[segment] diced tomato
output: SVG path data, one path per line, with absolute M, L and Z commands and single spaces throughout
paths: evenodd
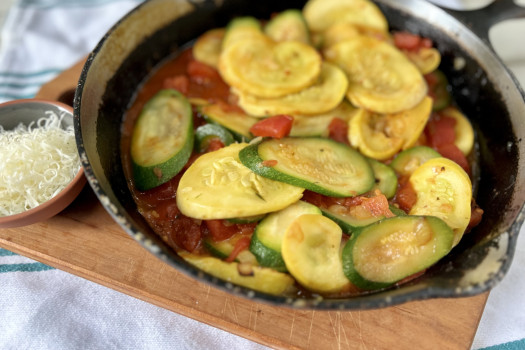
M 214 68 L 205 64 L 195 60 L 191 60 L 187 66 L 187 72 L 191 79 L 200 84 L 204 84 L 208 83 L 213 80 L 220 79 L 220 76 L 217 70 Z
M 471 205 L 471 218 L 466 231 L 468 232 L 469 231 L 476 226 L 481 222 L 484 211 L 477 204 L 473 198 Z
M 362 202 L 360 205 L 362 206 L 370 212 L 372 216 L 376 217 L 383 216 L 387 217 L 391 217 L 395 216 L 390 210 L 388 201 L 385 195 L 380 193 L 375 193 L 374 197 L 364 197 Z
M 349 145 L 348 134 L 348 123 L 345 121 L 339 118 L 333 118 L 329 125 L 328 130 L 329 128 L 329 137 L 335 141 L 345 144 Z
M 447 143 L 449 144 L 440 145 L 435 148 L 442 156 L 451 160 L 455 162 L 459 165 L 470 175 L 470 166 L 466 157 L 457 146 L 453 143 Z
M 254 124 L 250 129 L 250 131 L 254 136 L 271 137 L 279 139 L 289 135 L 293 124 L 293 117 L 286 115 L 277 115 L 262 120 Z
M 201 243 L 202 239 L 202 234 L 201 225 L 195 220 L 182 215 L 179 215 L 170 222 L 171 230 L 171 234 L 169 235 L 169 239 L 175 242 L 176 245 L 190 252 L 192 252 L 198 249 Z
M 453 144 L 456 138 L 455 131 L 456 120 L 454 118 L 445 116 L 444 115 L 434 114 L 427 124 L 425 131 L 426 136 L 430 146 L 435 148 L 447 144 Z
M 395 197 L 395 201 L 399 204 L 400 209 L 404 210 L 405 212 L 409 212 L 414 205 L 417 201 L 417 194 L 410 183 L 411 182 L 405 181 L 400 187 L 397 192 Z
M 224 143 L 218 138 L 216 137 L 214 137 L 210 139 L 206 148 L 206 152 L 211 152 L 222 148 L 225 147 Z
M 188 76 L 184 75 L 178 75 L 172 77 L 166 78 L 163 82 L 163 88 L 170 89 L 174 89 L 186 95 L 188 93 L 190 82 Z
M 225 260 L 227 262 L 233 262 L 241 251 L 248 249 L 250 245 L 251 241 L 250 237 L 245 236 L 239 239 L 234 246 L 234 248 L 230 254 Z
M 206 220 L 205 222 L 208 229 L 213 240 L 216 242 L 222 241 L 231 237 L 235 234 L 239 232 L 237 225 L 230 223 L 225 220 Z
M 403 50 L 413 51 L 417 51 L 422 48 L 429 48 L 433 46 L 433 41 L 427 38 L 422 38 L 421 36 L 407 32 L 402 31 L 400 32 L 394 32 L 393 37 L 395 46 Z
M 245 113 L 243 109 L 241 108 L 237 105 L 238 104 L 233 103 L 237 101 L 232 101 L 226 102 L 222 100 L 217 100 L 216 103 L 220 105 L 222 110 L 225 112 L 240 113 Z

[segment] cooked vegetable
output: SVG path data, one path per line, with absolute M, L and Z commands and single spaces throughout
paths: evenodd
M 178 253 L 184 260 L 205 272 L 223 280 L 262 292 L 275 295 L 289 294 L 295 290 L 294 284 L 294 280 L 289 274 L 278 272 L 272 269 L 256 266 L 248 266 L 248 272 L 243 275 L 238 271 L 242 269 L 242 264 L 235 262 L 225 262 L 217 258 L 197 255 L 184 252 Z
M 329 128 L 332 121 L 336 118 L 340 120 L 346 125 L 347 123 L 358 110 L 345 100 L 344 100 L 334 109 L 325 113 L 316 115 L 293 115 L 294 120 L 290 136 L 314 136 L 329 137 Z M 347 138 L 346 131 L 344 135 L 345 140 Z
M 194 142 L 193 125 L 191 105 L 182 94 L 175 90 L 161 90 L 145 105 L 137 120 L 132 134 L 130 151 L 133 164 L 133 175 L 136 187 L 140 190 L 147 190 L 165 183 L 177 174 L 183 167 L 190 157 Z
M 470 220 L 471 212 L 472 186 L 469 176 L 465 172 L 459 165 L 448 159 L 440 157 L 431 159 L 424 163 L 413 172 L 409 180 L 417 195 L 417 201 L 410 211 L 409 215 L 431 215 L 442 219 L 446 224 L 452 228 L 454 234 L 453 247 L 459 242 Z
M 378 189 L 389 199 L 395 195 L 397 188 L 398 183 L 396 175 L 392 167 L 388 165 L 373 159 L 368 159 L 374 173 L 375 180 L 375 184 L 374 188 Z
M 291 275 L 302 285 L 310 290 L 323 293 L 332 293 L 339 292 L 350 286 L 350 282 L 344 275 L 340 251 L 342 232 L 339 226 L 332 221 L 318 214 L 305 214 L 296 218 L 287 229 L 284 235 L 282 245 L 282 256 Z
M 347 146 L 328 139 L 318 138 L 284 138 L 279 140 L 272 139 L 248 146 L 240 152 L 239 157 L 242 163 L 255 173 L 265 177 L 331 196 L 341 197 L 357 195 L 368 191 L 374 184 L 373 171 L 365 158 L 356 151 Z M 264 165 L 267 161 L 272 161 L 271 167 Z
M 439 70 L 434 70 L 434 71 L 424 76 L 428 86 L 428 94 L 433 100 L 433 111 L 439 111 L 448 106 L 451 100 L 451 96 L 448 90 L 449 87 L 447 77 Z
M 423 270 L 433 265 L 451 250 L 454 235 L 451 229 L 441 220 L 435 217 L 427 216 L 399 216 L 379 221 L 355 233 L 346 244 L 343 250 L 343 266 L 345 275 L 357 286 L 364 289 L 378 289 L 387 287 L 407 277 Z
M 232 132 L 234 137 L 239 141 L 244 141 L 249 140 L 253 137 L 249 129 L 256 123 L 258 122 L 258 119 L 248 115 L 239 110 L 227 109 L 226 106 L 219 104 L 210 104 L 199 108 L 200 112 L 206 120 L 220 125 Z
M 440 154 L 432 148 L 425 146 L 417 146 L 405 150 L 396 155 L 396 156 L 391 163 L 391 167 L 401 176 L 407 176 L 412 174 L 417 168 L 428 160 L 434 158 L 440 157 Z
M 281 138 L 288 136 L 292 128 L 293 122 L 293 118 L 288 115 L 277 115 L 272 117 L 261 120 L 256 123 L 250 128 L 250 132 L 255 136 Z
M 239 162 L 238 154 L 248 144 L 233 144 L 217 151 L 204 154 L 197 159 L 186 171 L 180 181 L 177 192 L 177 206 L 183 214 L 193 218 L 202 219 L 219 219 L 243 217 L 263 214 L 282 209 L 295 202 L 300 198 L 304 189 L 276 181 L 270 180 L 254 173 Z
M 274 98 L 297 92 L 315 83 L 321 72 L 321 56 L 313 47 L 296 41 L 286 41 L 277 43 L 266 37 L 262 37 L 258 40 L 248 39 L 237 41 L 222 52 L 219 64 L 219 71 L 222 77 L 228 84 L 244 93 L 266 98 Z
M 321 208 L 322 214 L 333 221 L 340 226 L 344 233 L 349 235 L 361 228 L 369 225 L 375 222 L 386 218 L 384 215 L 376 216 L 372 216 L 369 212 L 365 212 L 362 217 L 358 217 L 358 211 L 360 215 L 364 210 L 356 210 L 356 212 L 349 211 L 346 207 L 339 205 L 333 205 L 327 208 Z
M 321 32 L 327 29 L 334 23 L 351 23 L 358 26 L 374 28 L 383 31 L 388 31 L 388 24 L 386 19 L 382 13 L 376 5 L 370 1 L 366 0 L 309 0 L 303 9 L 304 15 L 309 27 L 312 31 Z
M 222 47 L 222 43 L 225 33 L 225 29 L 221 28 L 213 29 L 206 32 L 198 38 L 193 47 L 193 55 L 197 61 L 199 61 L 213 67 L 217 68 Z
M 439 113 L 454 118 L 456 122 L 454 129 L 455 133 L 454 144 L 461 150 L 464 155 L 468 155 L 471 153 L 474 143 L 474 133 L 473 128 L 469 120 L 457 108 L 453 107 L 449 107 Z
M 288 9 L 274 16 L 267 24 L 264 28 L 265 34 L 275 41 L 298 41 L 306 44 L 310 44 L 310 34 L 304 18 L 301 11 L 296 9 Z
M 322 214 L 318 207 L 303 201 L 299 201 L 284 209 L 270 214 L 258 224 L 253 235 L 250 247 L 250 251 L 256 256 L 257 260 L 261 266 L 271 267 L 279 271 L 286 271 L 286 267 L 281 255 L 281 248 L 284 235 L 287 229 L 294 220 L 301 215 L 308 214 Z
M 365 155 L 371 158 L 379 160 L 385 160 L 390 158 L 401 150 L 413 146 L 417 141 L 421 134 L 430 115 L 432 103 L 430 97 L 424 97 L 422 101 L 412 108 L 395 114 L 385 115 L 373 113 L 363 109 L 356 113 L 355 117 L 350 121 L 349 126 L 348 137 L 352 146 L 356 147 Z
M 434 48 L 421 48 L 416 51 L 405 51 L 405 55 L 413 62 L 422 74 L 427 74 L 432 72 L 438 68 L 441 61 L 441 56 L 438 50 Z
M 219 139 L 222 144 L 226 146 L 234 142 L 234 139 L 231 133 L 220 125 L 212 124 L 206 124 L 199 127 L 195 130 L 195 139 L 196 147 L 199 152 L 205 151 L 209 146 L 211 139 Z
M 255 116 L 260 116 L 280 114 L 318 114 L 327 112 L 337 107 L 344 98 L 348 87 L 348 80 L 344 72 L 339 68 L 332 64 L 324 62 L 321 67 L 321 75 L 316 83 L 297 92 L 288 94 L 282 97 L 276 98 L 262 98 L 239 91 L 236 92 L 239 98 L 239 104 L 246 112 Z
M 222 41 L 222 51 L 226 50 L 229 47 L 239 41 L 246 40 L 259 40 L 263 35 L 262 28 L 260 22 L 254 17 L 247 16 L 245 17 L 239 17 L 235 18 L 229 22 L 226 28 L 223 40 Z
M 368 36 L 358 36 L 350 40 L 346 40 L 332 46 L 325 50 L 326 59 L 340 66 L 348 74 L 349 86 L 347 96 L 354 105 L 374 112 L 383 114 L 396 113 L 412 108 L 422 101 L 427 92 L 427 86 L 421 74 L 415 65 L 400 51 L 393 46 L 381 40 Z

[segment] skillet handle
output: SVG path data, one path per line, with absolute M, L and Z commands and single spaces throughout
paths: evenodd
M 513 19 L 525 18 L 525 7 L 521 7 L 515 4 L 513 0 L 497 0 L 487 6 L 481 9 L 470 11 L 459 11 L 448 9 L 444 9 L 446 11 L 468 27 L 487 44 L 491 46 L 489 38 L 489 31 L 492 26 L 502 21 Z

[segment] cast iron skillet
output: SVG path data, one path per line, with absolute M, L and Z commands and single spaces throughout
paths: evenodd
M 404 29 L 433 39 L 443 56 L 441 67 L 454 87 L 453 95 L 460 107 L 471 119 L 478 137 L 481 170 L 477 196 L 478 204 L 486 210 L 482 223 L 472 232 L 465 236 L 459 245 L 446 257 L 421 277 L 401 287 L 349 299 L 329 300 L 310 299 L 300 300 L 268 295 L 226 283 L 191 267 L 176 255 L 173 250 L 156 236 L 137 212 L 123 173 L 120 152 L 120 130 L 123 116 L 134 97 L 135 92 L 156 66 L 207 29 L 224 26 L 233 16 L 250 15 L 267 19 L 271 13 L 293 7 L 302 8 L 304 0 L 268 0 L 264 1 L 236 0 L 212 1 L 152 0 L 144 3 L 128 14 L 109 31 L 89 57 L 80 78 L 74 101 L 76 138 L 86 176 L 103 205 L 123 229 L 154 255 L 186 274 L 219 288 L 241 296 L 282 306 L 324 309 L 365 309 L 389 306 L 409 301 L 440 297 L 460 297 L 474 295 L 488 290 L 503 278 L 511 263 L 520 227 L 524 219 L 525 183 L 525 106 L 523 94 L 516 82 L 485 42 L 447 12 L 423 1 L 411 0 L 400 2 L 393 0 L 378 0 L 378 4 L 388 19 L 391 29 Z M 510 6 L 510 1 L 500 0 L 491 8 L 501 12 L 523 10 Z

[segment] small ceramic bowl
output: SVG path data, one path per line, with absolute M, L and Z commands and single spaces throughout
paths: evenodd
M 0 105 L 0 125 L 6 130 L 11 130 L 21 123 L 26 125 L 44 116 L 46 111 L 53 111 L 59 114 L 65 114 L 61 124 L 63 128 L 73 125 L 73 109 L 69 106 L 58 102 L 32 99 L 26 99 L 7 102 Z M 86 182 L 82 167 L 80 167 L 79 171 L 70 183 L 58 194 L 52 198 L 36 207 L 21 213 L 8 216 L 0 217 L 0 228 L 8 228 L 24 226 L 43 221 L 57 214 L 67 207 L 79 194 Z

